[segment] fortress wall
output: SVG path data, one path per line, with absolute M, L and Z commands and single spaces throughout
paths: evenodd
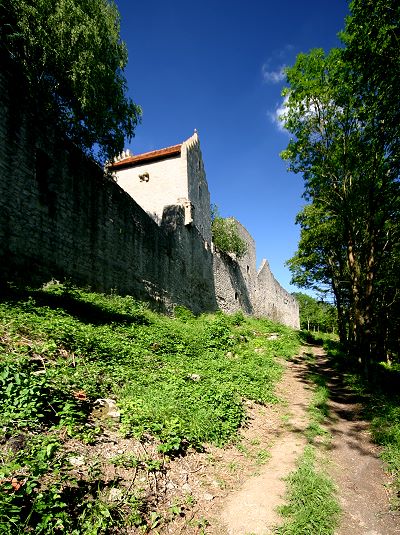
M 187 306 L 196 312 L 216 309 L 211 252 L 206 250 L 202 239 L 196 228 L 184 225 L 184 213 L 181 207 L 166 207 L 160 227 L 144 212 L 136 202 L 113 181 L 105 178 L 100 168 L 31 112 L 32 103 L 24 101 L 20 81 L 15 77 L 6 76 L 4 69 L 0 74 L 0 274 L 7 279 L 33 280 L 37 284 L 53 278 L 60 280 L 67 278 L 80 285 L 90 285 L 94 290 L 107 291 L 114 289 L 121 293 L 129 293 L 140 299 L 149 299 L 167 308 L 176 303 Z
M 272 320 L 287 325 L 296 329 L 300 329 L 299 316 L 299 307 L 298 303 L 294 297 L 282 287 L 274 277 L 266 260 L 263 260 L 262 264 L 258 272 L 257 292 L 254 304 L 255 314 L 258 316 L 267 316 Z
M 230 255 L 214 252 L 214 270 L 215 288 L 218 307 L 226 313 L 231 313 L 241 310 L 248 314 L 263 317 L 267 317 L 274 321 L 299 329 L 299 309 L 298 304 L 294 297 L 281 287 L 274 277 L 266 260 L 264 260 L 259 271 L 256 270 L 256 252 L 255 241 L 245 228 L 238 221 L 234 220 L 238 234 L 247 245 L 247 252 L 242 258 L 237 259 Z
M 219 308 L 225 312 L 230 313 L 242 310 L 247 314 L 254 314 L 254 289 L 256 281 L 256 263 L 255 242 L 248 232 L 238 221 L 234 220 L 239 235 L 245 242 L 247 246 L 247 252 L 242 258 L 238 259 L 231 255 L 214 251 L 214 273 L 216 297 Z
M 45 120 L 33 112 L 34 104 L 26 99 L 26 91 L 18 78 L 3 69 L 0 73 L 0 277 L 10 280 L 32 281 L 38 285 L 53 278 L 63 281 L 65 277 L 76 284 L 107 292 L 113 289 L 122 294 L 127 293 L 139 299 L 152 301 L 167 310 L 175 304 L 185 305 L 196 313 L 214 310 L 219 306 L 226 313 L 243 310 L 247 314 L 265 316 L 299 329 L 298 303 L 274 278 L 266 261 L 257 274 L 255 242 L 245 228 L 236 221 L 238 233 L 249 246 L 246 255 L 238 260 L 227 255 L 212 252 L 203 239 L 209 230 L 209 195 L 199 145 L 196 134 L 183 147 L 183 157 L 164 161 L 169 167 L 168 186 L 188 171 L 190 195 L 194 205 L 194 224 L 187 224 L 187 206 L 177 206 L 175 197 L 168 203 L 166 183 L 161 189 L 164 209 L 158 216 L 158 224 L 114 181 L 104 176 L 103 171 L 50 125 L 55 121 Z M 165 177 L 160 168 L 160 184 Z M 183 174 L 181 167 L 183 161 L 185 166 Z

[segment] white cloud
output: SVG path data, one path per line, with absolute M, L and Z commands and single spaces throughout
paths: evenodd
M 272 123 L 276 125 L 279 131 L 283 132 L 287 132 L 285 128 L 285 118 L 287 111 L 286 105 L 288 101 L 288 95 L 286 95 L 279 104 L 277 104 L 276 108 L 272 111 L 267 112 L 267 114 L 270 119 Z
M 270 62 L 268 60 L 262 67 L 262 75 L 265 82 L 268 83 L 276 84 L 281 82 L 286 79 L 285 78 L 286 76 L 284 72 L 286 65 L 282 65 L 276 69 L 274 70 L 270 70 L 269 67 Z

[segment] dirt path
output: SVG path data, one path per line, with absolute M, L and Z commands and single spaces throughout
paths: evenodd
M 343 513 L 341 523 L 335 535 L 400 535 L 400 515 L 389 511 L 388 478 L 383 470 L 377 447 L 372 444 L 366 423 L 360 417 L 361 404 L 343 385 L 341 379 L 330 365 L 321 347 L 304 348 L 304 353 L 315 353 L 316 364 L 307 363 L 303 357 L 284 363 L 286 370 L 277 392 L 285 404 L 262 407 L 256 404 L 248 403 L 249 422 L 238 445 L 223 450 L 210 446 L 203 454 L 193 453 L 172 465 L 165 488 L 166 498 L 172 503 L 183 502 L 189 492 L 194 502 L 188 516 L 177 517 L 160 530 L 159 534 L 218 535 L 268 535 L 282 521 L 276 511 L 277 506 L 284 503 L 285 484 L 283 480 L 294 469 L 306 443 L 304 432 L 309 420 L 307 410 L 312 394 L 312 387 L 306 378 L 309 372 L 318 373 L 325 377 L 331 396 L 329 404 L 330 414 L 325 425 L 332 437 L 328 449 L 324 440 L 319 445 L 321 453 L 327 460 L 331 476 L 339 490 L 339 498 Z
M 340 505 L 343 511 L 341 524 L 335 535 L 391 535 L 400 534 L 400 515 L 389 510 L 390 495 L 390 481 L 388 476 L 383 470 L 382 463 L 379 458 L 379 448 L 372 443 L 367 422 L 360 417 L 362 407 L 357 396 L 344 386 L 341 378 L 331 366 L 321 348 L 314 348 L 314 352 L 318 358 L 317 362 L 316 371 L 325 376 L 330 393 L 329 409 L 330 416 L 326 426 L 332 436 L 329 456 L 332 462 L 331 467 L 331 474 L 339 490 Z
M 280 523 L 280 518 L 276 511 L 277 507 L 282 504 L 285 491 L 285 485 L 284 478 L 294 469 L 296 462 L 306 443 L 303 433 L 308 424 L 307 409 L 311 395 L 311 393 L 297 377 L 303 370 L 302 364 L 286 363 L 286 369 L 284 380 L 281 384 L 278 393 L 285 400 L 288 410 L 277 431 L 277 438 L 270 450 L 270 460 L 258 476 L 247 480 L 241 489 L 228 498 L 221 509 L 221 519 L 229 535 L 241 535 L 249 533 L 258 535 L 272 533 L 272 528 Z

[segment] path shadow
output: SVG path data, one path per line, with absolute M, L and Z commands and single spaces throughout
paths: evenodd
M 363 406 L 368 396 L 354 391 L 346 384 L 330 358 L 325 355 L 316 357 L 315 361 L 306 362 L 304 358 L 298 357 L 292 361 L 296 366 L 296 374 L 298 379 L 308 385 L 313 385 L 316 381 L 321 385 L 325 385 L 329 392 L 328 413 L 324 421 L 324 428 L 333 436 L 327 449 L 334 449 L 338 447 L 335 438 L 346 441 L 348 447 L 358 451 L 362 456 L 379 457 L 375 452 L 371 442 L 364 437 L 369 427 L 368 423 L 363 417 Z M 316 377 L 311 379 L 311 375 Z

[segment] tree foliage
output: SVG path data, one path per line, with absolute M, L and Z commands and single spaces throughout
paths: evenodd
M 220 252 L 228 254 L 234 254 L 237 258 L 241 258 L 247 253 L 247 244 L 240 236 L 238 232 L 237 224 L 234 218 L 222 218 L 218 213 L 217 207 L 213 206 L 212 209 L 212 237 L 214 245 Z
M 124 139 L 133 137 L 135 127 L 140 119 L 141 111 L 126 95 L 127 90 L 124 69 L 127 63 L 127 53 L 125 45 L 120 38 L 119 13 L 114 3 L 107 0 L 2 0 L 0 7 L 0 34 L 3 51 L 22 69 L 32 94 L 41 105 L 40 112 L 53 110 L 70 138 L 87 152 L 97 152 L 100 159 L 110 158 L 123 149 Z
M 337 310 L 332 304 L 320 301 L 304 293 L 298 292 L 294 292 L 293 294 L 299 304 L 300 320 L 300 325 L 302 329 L 326 332 L 337 332 Z
M 287 70 L 287 108 L 285 114 L 285 126 L 293 136 L 281 156 L 289 162 L 289 169 L 304 176 L 304 197 L 309 203 L 296 218 L 302 229 L 298 251 L 288 263 L 293 275 L 293 281 L 301 287 L 319 289 L 329 287 L 334 295 L 339 317 L 339 331 L 342 340 L 367 367 L 372 358 L 383 358 L 389 350 L 399 352 L 398 338 L 392 326 L 399 324 L 398 274 L 400 270 L 399 245 L 400 194 L 399 187 L 399 108 L 398 73 L 400 53 L 399 36 L 400 8 L 383 1 L 354 0 L 350 5 L 352 14 L 341 37 L 347 46 L 341 49 L 333 49 L 327 55 L 320 48 L 298 56 L 295 65 Z

